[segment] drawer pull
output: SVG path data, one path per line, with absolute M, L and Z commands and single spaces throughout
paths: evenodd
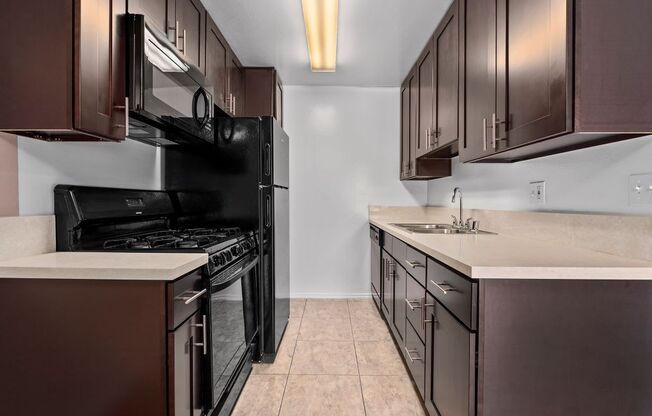
M 422 324 L 422 328 L 425 329 L 426 325 L 427 324 L 433 322 L 433 320 L 428 320 L 426 319 L 427 315 L 427 309 L 435 306 L 435 303 L 427 304 L 429 303 L 424 303 L 422 310 L 422 319 L 423 323 Z
M 183 294 L 177 297 L 175 297 L 175 300 L 180 301 L 182 301 L 187 305 L 191 303 L 199 298 L 207 292 L 207 289 L 204 289 L 200 291 L 188 291 L 183 293 L 186 294 L 192 294 L 192 296 L 182 296 Z
M 430 282 L 432 283 L 440 290 L 445 294 L 449 293 L 447 292 L 451 292 L 458 291 L 453 287 L 449 284 L 450 283 L 444 282 L 436 283 L 435 281 L 431 280 Z
M 412 300 L 410 300 L 406 298 L 405 300 L 407 305 L 410 309 L 412 311 L 416 310 L 414 309 L 418 309 L 422 308 L 420 301 Z M 417 303 L 416 307 L 415 305 L 414 307 L 413 303 Z
M 425 268 L 425 265 L 424 265 L 417 261 L 413 261 L 408 260 L 404 261 L 413 269 L 418 268 Z
M 407 354 L 408 359 L 413 363 L 416 361 L 422 361 L 422 358 L 418 356 L 419 355 L 413 357 L 412 354 L 419 352 L 416 350 L 411 350 L 406 347 L 408 346 L 404 347 L 404 348 Z

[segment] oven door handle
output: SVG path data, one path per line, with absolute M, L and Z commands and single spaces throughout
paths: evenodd
M 217 284 L 222 288 L 227 287 L 233 282 L 237 280 L 242 274 L 246 273 L 256 266 L 258 262 L 258 256 L 250 260 L 241 266 L 230 275 L 227 279 L 222 280 Z

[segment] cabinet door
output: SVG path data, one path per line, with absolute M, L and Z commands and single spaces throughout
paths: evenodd
M 382 277 L 383 277 L 381 298 L 382 302 L 382 310 L 388 322 L 392 322 L 393 310 L 393 259 L 382 249 Z
M 171 361 L 169 365 L 169 416 L 198 416 L 202 415 L 201 385 L 202 361 L 204 356 L 203 352 L 204 334 L 205 316 L 197 312 L 173 332 L 169 333 L 168 340 L 169 356 Z
M 408 79 L 410 95 L 409 124 L 410 126 L 409 139 L 409 156 L 410 154 L 409 163 L 409 171 L 408 176 L 413 177 L 417 175 L 417 168 L 416 163 L 417 153 L 416 153 L 418 138 L 418 116 L 419 118 L 418 109 L 418 81 L 415 68 Z
M 452 4 L 437 30 L 434 37 L 434 49 L 436 56 L 434 68 L 435 74 L 434 78 L 435 86 L 435 102 L 434 106 L 435 114 L 433 137 L 434 148 L 448 145 L 459 140 L 460 136 L 460 114 L 459 105 L 462 94 L 460 82 L 460 44 L 459 40 L 461 31 L 459 20 L 459 4 L 464 0 L 456 1 Z
M 201 70 L 204 71 L 205 27 L 205 10 L 199 0 L 175 0 L 175 10 L 176 22 L 178 22 L 178 30 L 176 42 L 177 48 L 181 51 L 188 61 L 196 66 Z
M 426 334 L 426 385 L 425 400 L 427 409 L 433 414 L 436 407 L 438 414 L 448 416 L 460 416 L 475 415 L 476 384 L 475 380 L 476 368 L 476 335 L 461 324 L 442 306 L 429 295 L 428 304 L 433 305 L 427 308 L 427 318 L 428 324 Z
M 214 101 L 217 106 L 226 111 L 228 108 L 226 88 L 227 82 L 227 53 L 228 49 L 227 44 L 216 25 L 207 13 L 206 16 L 206 78 L 208 83 L 213 87 Z
M 401 129 L 400 152 L 400 179 L 405 179 L 409 176 L 410 162 L 410 96 L 409 81 L 406 81 L 403 85 L 401 91 Z
M 229 107 L 231 114 L 235 116 L 242 115 L 244 108 L 244 76 L 242 67 L 232 51 L 229 51 L 229 58 L 227 62 L 228 76 L 228 92 L 231 103 Z
M 380 247 L 377 242 L 371 241 L 371 251 L 370 256 L 371 262 L 370 266 L 372 291 L 377 295 L 381 293 L 381 262 Z
M 433 126 L 433 101 L 434 93 L 433 86 L 434 60 L 433 41 L 429 40 L 417 63 L 417 103 L 418 107 L 417 111 L 418 115 L 417 119 L 416 138 L 416 157 L 421 156 L 432 149 L 431 135 Z
M 466 44 L 464 54 L 466 75 L 465 80 L 466 86 L 465 115 L 465 137 L 459 151 L 461 161 L 469 161 L 492 153 L 490 124 L 492 116 L 496 110 L 496 0 L 466 0 L 464 17 Z
M 154 26 L 164 33 L 170 32 L 174 30 L 174 26 L 168 27 L 166 24 L 166 17 L 167 5 L 166 0 L 129 0 L 128 7 L 128 12 L 132 14 L 144 14 Z
M 75 128 L 100 137 L 124 141 L 126 131 L 125 84 L 126 63 L 125 62 L 124 15 L 126 11 L 125 0 L 90 0 L 77 3 L 79 17 L 76 21 L 75 51 L 78 70 L 75 75 Z
M 516 1 L 498 0 L 497 55 L 499 59 L 498 86 L 496 134 L 496 150 L 517 146 L 536 140 L 572 131 L 570 68 L 571 57 L 569 53 L 572 49 L 568 26 L 570 21 L 568 0 L 522 0 Z
M 404 268 L 398 265 L 395 265 L 394 279 L 393 309 L 394 307 L 393 322 L 394 326 L 401 340 L 405 340 L 406 310 L 406 289 L 407 273 Z

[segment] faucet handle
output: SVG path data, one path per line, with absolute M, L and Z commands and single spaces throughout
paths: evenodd
M 453 220 L 453 224 L 452 224 L 454 227 L 461 226 L 461 219 L 459 223 L 458 220 L 456 216 L 455 215 L 451 215 L 451 216 Z
M 472 227 L 472 223 L 474 222 L 474 218 L 472 217 L 470 217 L 465 221 L 464 226 L 467 229 L 471 229 Z

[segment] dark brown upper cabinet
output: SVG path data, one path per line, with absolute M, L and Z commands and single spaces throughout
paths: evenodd
M 401 102 L 401 115 L 400 176 L 400 180 L 425 180 L 443 177 L 451 175 L 451 163 L 449 159 L 433 158 L 425 157 L 417 158 L 417 153 L 419 113 L 419 87 L 418 82 L 417 65 L 410 72 L 404 81 L 400 90 Z
M 171 39 L 178 49 L 188 61 L 196 66 L 202 71 L 204 71 L 205 59 L 204 55 L 206 48 L 205 41 L 206 37 L 205 35 L 206 11 L 199 0 L 168 0 L 168 36 L 172 35 Z
M 245 85 L 245 105 L 244 116 L 270 116 L 275 117 L 282 126 L 283 124 L 283 86 L 277 71 L 272 67 L 248 67 L 244 69 Z
M 163 33 L 167 33 L 169 37 L 171 33 L 175 28 L 174 26 L 168 27 L 166 23 L 167 4 L 167 0 L 129 0 L 128 5 L 128 12 L 132 14 L 140 14 L 144 15 L 148 18 L 149 22 L 153 23 L 156 28 Z
M 648 43 L 640 40 L 652 38 L 652 28 L 649 24 L 649 17 L 652 13 L 652 3 L 632 0 L 615 3 L 608 0 L 535 0 L 510 1 L 466 0 L 466 105 L 465 139 L 459 150 L 462 161 L 487 161 L 512 162 L 644 135 L 652 133 L 652 80 L 649 76 L 652 59 Z
M 227 43 L 217 26 L 207 13 L 206 16 L 206 79 L 213 89 L 213 97 L 215 105 L 224 111 L 228 111 L 229 105 L 227 90 L 227 59 L 229 47 Z
M 0 88 L 4 105 L 0 105 L 0 130 L 40 139 L 57 141 L 70 140 L 124 140 L 126 130 L 124 24 L 123 17 L 126 12 L 125 0 L 43 1 L 3 1 L 0 6 L 4 22 L 0 29 L 0 36 L 6 40 L 6 45 L 0 49 L 0 60 L 3 64 L 3 74 L 0 78 Z

